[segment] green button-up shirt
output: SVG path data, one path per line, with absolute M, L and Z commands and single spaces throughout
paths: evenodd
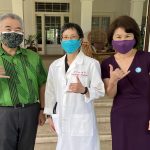
M 46 78 L 47 74 L 42 64 L 42 62 L 39 55 L 33 51 L 21 48 L 19 48 L 14 56 L 12 56 L 8 55 L 0 46 L 0 66 L 3 66 L 5 70 L 6 74 L 4 74 L 11 77 L 9 78 L 0 78 L 0 106 L 11 106 L 15 105 L 19 103 L 25 104 L 30 103 L 34 103 L 39 101 L 39 90 L 42 85 L 46 82 Z

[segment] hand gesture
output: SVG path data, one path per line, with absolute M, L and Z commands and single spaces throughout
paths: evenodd
M 85 88 L 82 84 L 78 76 L 76 76 L 77 83 L 70 83 L 69 88 L 69 92 L 78 93 L 83 93 L 85 90 Z
M 117 82 L 126 76 L 131 72 L 129 71 L 125 72 L 121 69 L 117 68 L 114 70 L 112 65 L 110 64 L 109 63 L 110 71 L 110 80 L 114 82 Z
M 10 78 L 10 76 L 5 76 L 5 71 L 3 67 L 1 65 L 0 67 L 0 78 Z
M 48 119 L 49 126 L 50 128 L 50 132 L 54 134 L 56 134 L 56 131 L 54 125 L 53 120 L 50 116 Z

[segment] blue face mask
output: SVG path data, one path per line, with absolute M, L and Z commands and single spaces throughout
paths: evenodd
M 81 40 L 77 39 L 78 40 L 62 40 L 61 44 L 62 50 L 63 48 L 65 52 L 69 54 L 71 54 L 78 50 L 80 48 L 81 44 Z

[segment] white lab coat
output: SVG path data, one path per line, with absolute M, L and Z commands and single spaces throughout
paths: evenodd
M 44 113 L 52 115 L 53 120 L 58 137 L 57 147 L 56 150 L 100 150 L 100 143 L 98 131 L 97 129 L 95 113 L 93 104 L 93 100 L 98 98 L 104 96 L 104 85 L 101 79 L 101 74 L 100 65 L 98 61 L 84 55 L 81 50 L 68 69 L 67 74 L 65 71 L 65 56 L 53 62 L 50 66 L 47 80 L 45 96 L 45 106 Z M 70 83 L 76 82 L 76 76 L 78 76 L 83 86 L 88 87 L 90 97 L 86 97 L 86 96 L 79 93 L 74 93 L 68 92 L 68 87 Z M 57 107 L 56 114 L 53 114 L 53 108 L 57 101 Z

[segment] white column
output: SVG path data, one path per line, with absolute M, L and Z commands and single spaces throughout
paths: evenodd
M 19 16 L 23 19 L 23 0 L 12 0 L 12 13 L 13 13 Z
M 87 32 L 91 31 L 92 16 L 92 4 L 94 0 L 80 0 L 81 2 L 81 28 L 82 28 L 84 33 L 89 33 Z
M 135 19 L 141 29 L 142 16 L 143 14 L 143 5 L 145 0 L 131 0 L 131 7 L 130 12 L 130 16 Z
M 24 20 L 23 13 L 24 9 L 23 8 L 23 1 L 25 0 L 12 0 L 12 13 L 13 13 L 21 17 L 22 19 L 23 20 Z M 23 48 L 24 46 L 24 40 L 21 45 Z

